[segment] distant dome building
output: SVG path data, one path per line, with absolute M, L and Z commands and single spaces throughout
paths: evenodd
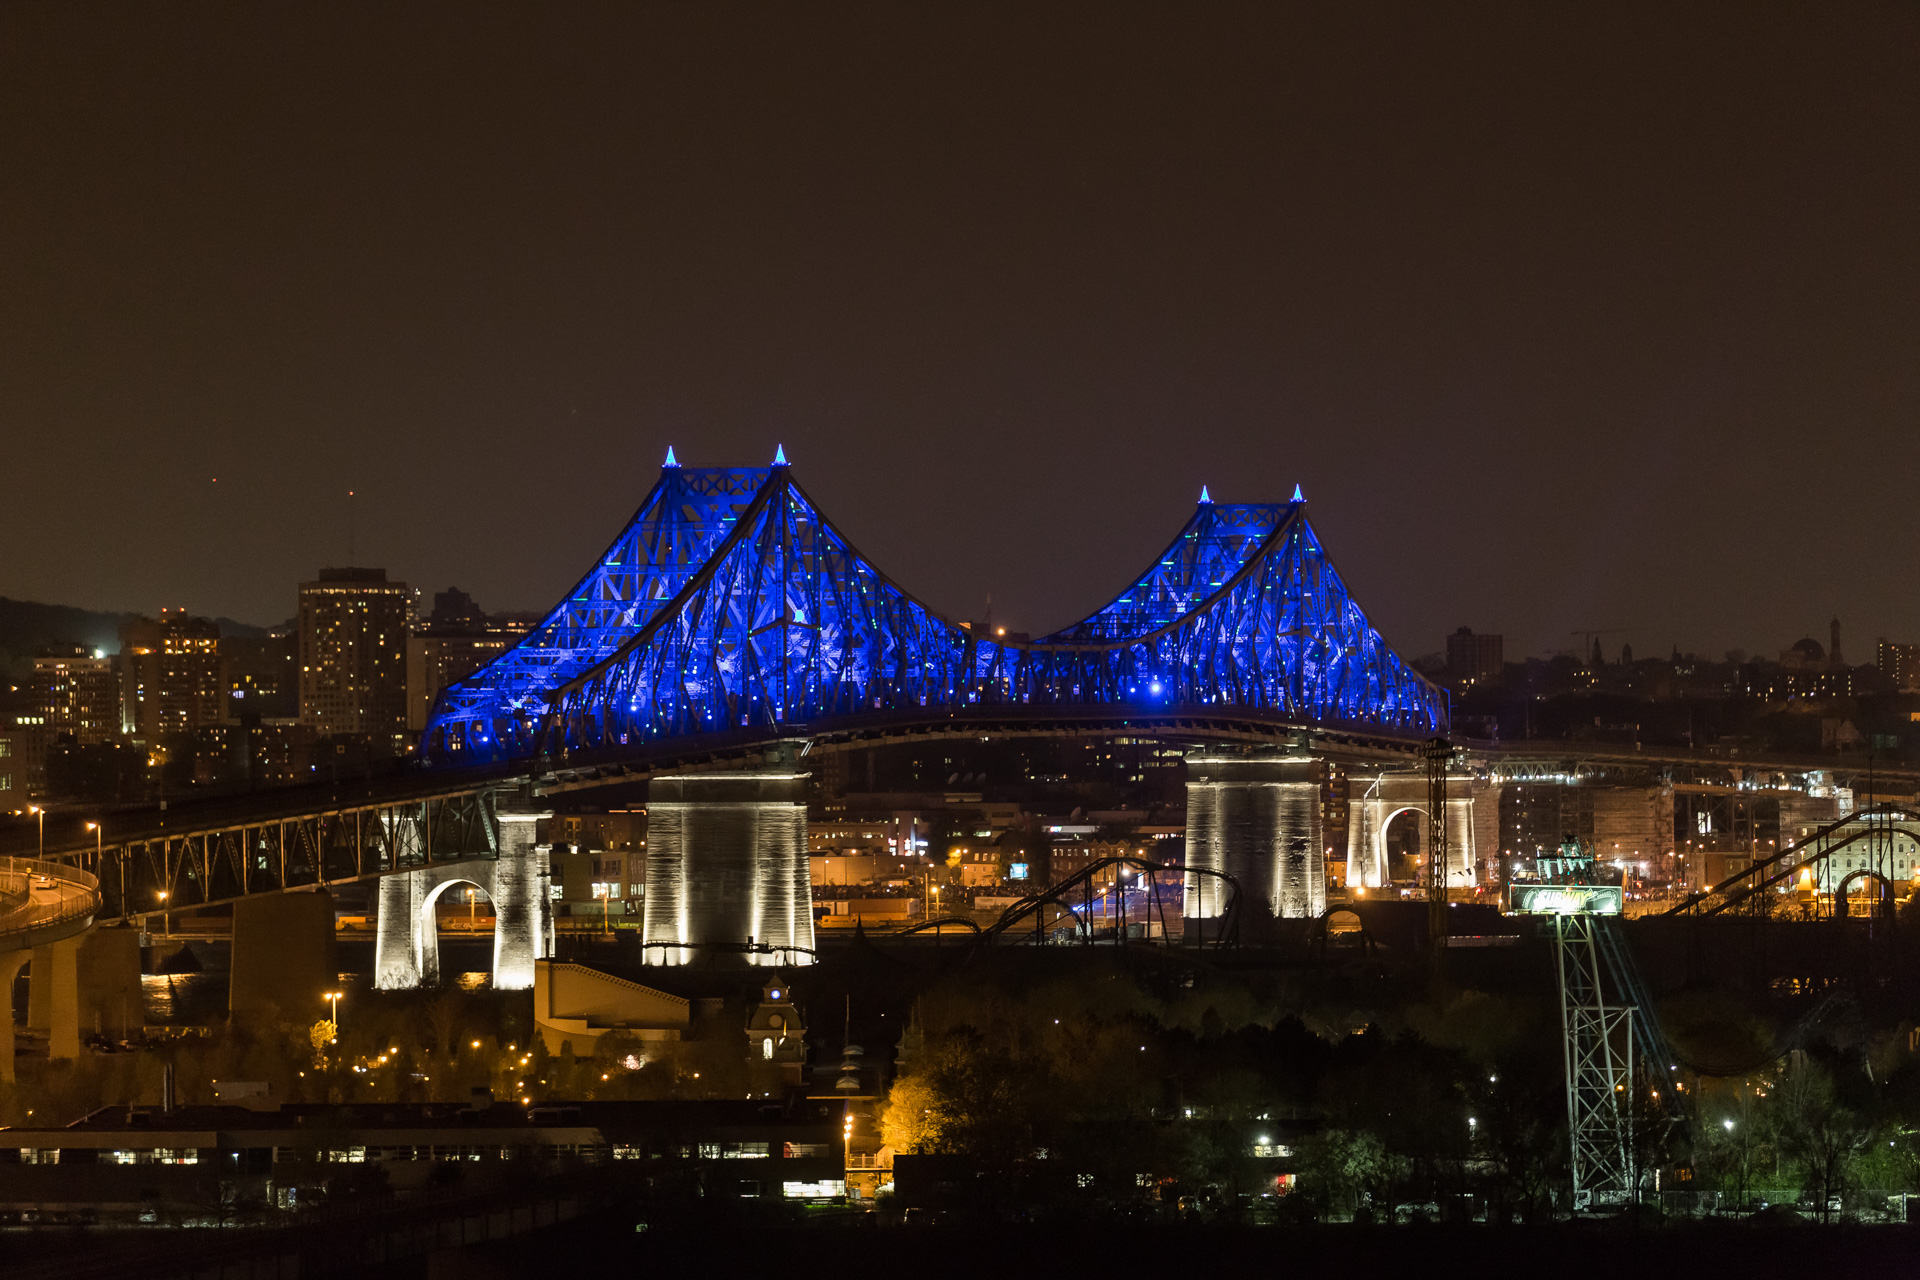
M 1826 651 L 1820 643 L 1811 637 L 1805 637 L 1781 654 L 1781 665 L 1789 669 L 1820 669 L 1826 665 Z

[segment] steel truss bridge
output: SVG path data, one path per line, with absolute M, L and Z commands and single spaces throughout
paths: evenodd
M 1109 604 L 1069 627 L 1031 641 L 990 636 L 941 617 L 906 593 L 863 557 L 805 494 L 781 455 L 767 468 L 682 468 L 670 453 L 659 479 L 627 526 L 581 581 L 518 645 L 440 696 L 422 739 L 423 755 L 436 766 L 523 761 L 615 761 L 692 743 L 826 737 L 1034 717 L 1060 724 L 1094 721 L 1137 732 L 1140 721 L 1255 724 L 1268 740 L 1287 730 L 1343 733 L 1407 748 L 1447 729 L 1448 699 L 1393 652 L 1362 613 L 1308 521 L 1300 492 L 1288 503 L 1215 504 L 1207 495 L 1161 556 Z
M 98 882 L 96 919 L 103 922 L 219 905 L 262 894 L 321 888 L 396 873 L 498 858 L 499 849 L 498 799 L 514 779 L 440 779 L 425 788 L 415 779 L 362 788 L 300 788 L 245 796 L 238 805 L 219 801 L 144 815 L 101 845 L 70 849 L 65 856 L 90 868 Z
M 1032 641 L 987 635 L 934 614 L 869 563 L 805 494 L 782 456 L 766 468 L 682 468 L 672 456 L 615 542 L 540 624 L 503 656 L 440 695 L 421 745 L 428 768 L 364 784 L 316 784 L 123 816 L 100 847 L 75 841 L 61 852 L 99 877 L 99 920 L 143 916 L 499 856 L 496 798 L 640 781 L 659 774 L 755 765 L 768 757 L 949 737 L 1137 736 L 1269 744 L 1303 735 L 1346 756 L 1404 763 L 1448 723 L 1448 698 L 1395 654 L 1363 614 L 1308 521 L 1301 493 L 1284 503 L 1215 503 L 1207 493 L 1161 555 L 1111 602 L 1070 626 Z

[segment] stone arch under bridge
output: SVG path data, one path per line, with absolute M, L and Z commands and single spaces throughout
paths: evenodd
M 536 823 L 547 814 L 501 813 L 499 859 L 452 863 L 386 876 L 379 881 L 375 949 L 375 987 L 386 991 L 437 985 L 441 978 L 436 903 L 449 887 L 472 887 L 486 894 L 494 907 L 493 986 L 500 990 L 522 990 L 534 987 L 536 961 L 553 954 L 553 921 L 549 898 L 550 848 L 535 843 Z
M 1349 816 L 1347 838 L 1347 884 L 1374 889 L 1388 884 L 1387 830 L 1395 817 L 1406 811 L 1420 816 L 1418 848 L 1422 858 L 1430 854 L 1426 827 L 1430 804 L 1425 771 L 1382 771 L 1371 775 L 1356 768 L 1349 773 Z M 1447 807 L 1447 883 L 1450 888 L 1470 888 L 1482 882 L 1482 857 L 1498 848 L 1499 786 L 1460 772 L 1448 776 Z

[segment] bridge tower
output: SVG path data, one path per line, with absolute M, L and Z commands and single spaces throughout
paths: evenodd
M 713 952 L 745 954 L 748 964 L 770 966 L 813 963 L 814 939 L 806 819 L 806 773 L 777 759 L 763 767 L 725 772 L 656 777 L 649 783 L 646 885 L 643 913 L 643 953 L 648 964 L 690 964 Z
M 1262 919 L 1314 917 L 1325 911 L 1325 852 L 1321 828 L 1321 760 L 1299 748 L 1239 752 L 1201 751 L 1187 756 L 1187 866 L 1223 873 L 1237 881 L 1255 930 Z M 1196 922 L 1216 918 L 1225 912 L 1225 884 L 1216 877 L 1187 875 L 1185 916 Z

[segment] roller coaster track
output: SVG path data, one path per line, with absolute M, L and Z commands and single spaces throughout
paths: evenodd
M 1162 937 L 1166 937 L 1166 904 L 1158 878 L 1160 874 L 1199 875 L 1223 880 L 1229 891 L 1227 905 L 1214 938 L 1197 938 L 1195 945 L 1210 948 L 1229 947 L 1238 944 L 1240 888 L 1233 876 L 1209 869 L 1161 864 L 1124 854 L 1095 861 L 1072 876 L 1013 902 L 993 923 L 984 927 L 968 917 L 953 916 L 931 919 L 887 934 L 891 939 L 954 927 L 970 931 L 969 945 L 988 945 L 1002 938 L 1045 945 L 1047 937 L 1046 906 L 1057 906 L 1074 924 L 1075 939 L 1087 945 L 1095 942 L 1093 925 L 1094 883 L 1101 871 L 1129 869 L 1141 872 L 1148 889 L 1147 921 L 1158 914 Z M 1013 930 L 1030 920 L 1035 928 L 1031 937 Z M 1116 942 L 1122 937 L 1117 917 L 1114 935 Z M 1073 899 L 1079 893 L 1078 910 Z
M 1920 822 L 1920 814 L 1895 801 L 1863 809 L 1820 828 L 1706 890 L 1698 891 L 1668 910 L 1664 915 L 1703 918 L 1723 914 L 1754 899 L 1760 894 L 1788 879 L 1798 870 L 1826 861 L 1830 856 L 1859 842 L 1886 835 L 1894 818 Z M 1858 830 L 1836 841 L 1831 838 L 1847 826 L 1860 823 L 1863 818 L 1869 821 Z M 1887 824 L 1876 824 L 1870 819 L 1881 816 L 1888 818 Z

